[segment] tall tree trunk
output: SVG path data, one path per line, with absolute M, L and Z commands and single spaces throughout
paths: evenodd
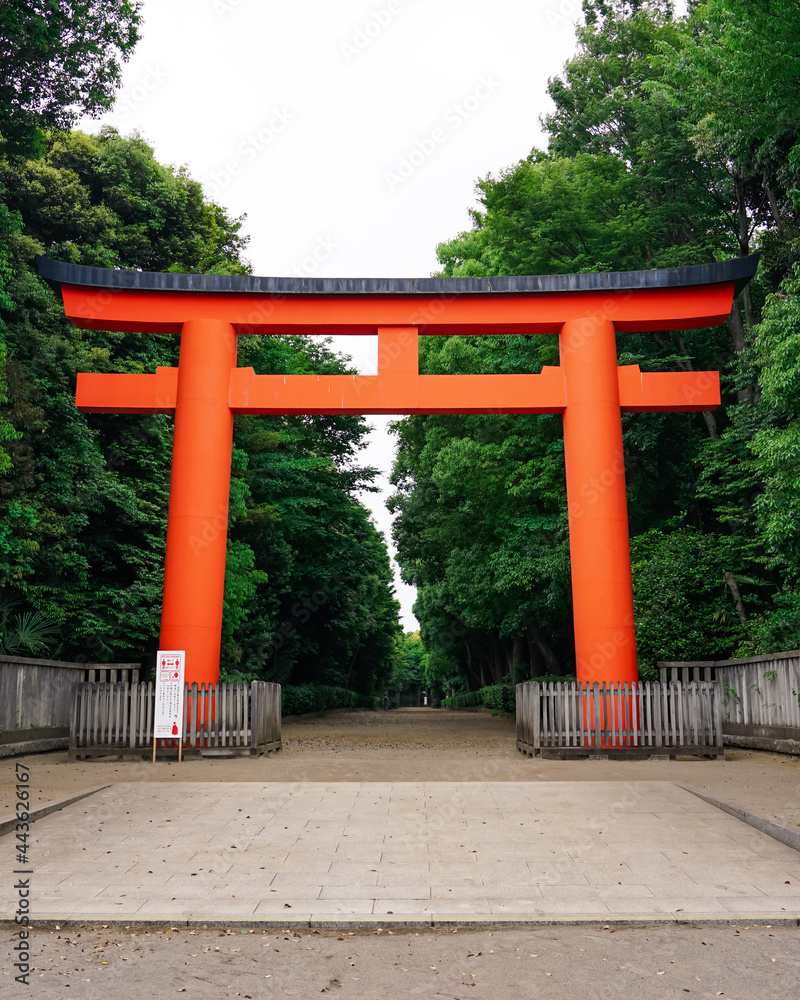
M 767 199 L 770 209 L 770 213 L 776 226 L 779 230 L 783 228 L 780 210 L 776 196 L 768 181 L 765 170 L 763 176 L 763 189 Z
M 725 581 L 729 588 L 733 598 L 740 621 L 745 622 L 747 618 L 745 607 L 737 582 L 732 572 L 725 570 L 724 577 Z
M 712 440 L 719 440 L 719 433 L 716 419 L 711 411 L 702 411 L 702 417 L 706 425 L 709 435 Z M 687 356 L 688 352 L 683 337 L 679 335 L 678 340 L 679 348 L 682 355 Z M 695 371 L 696 369 L 691 361 L 681 362 L 681 367 L 686 371 Z
M 729 319 L 729 325 L 731 332 L 734 350 L 738 355 L 745 349 L 745 331 L 738 303 L 734 298 Z M 737 398 L 740 403 L 748 402 L 752 404 L 754 400 L 754 388 L 750 386 L 738 390 L 737 394 Z
M 526 627 L 526 635 L 531 658 L 531 677 L 544 674 L 560 672 L 560 661 L 542 635 L 535 623 L 529 621 Z
M 733 179 L 738 225 L 738 239 L 740 256 L 748 256 L 750 252 L 750 231 L 751 223 L 747 212 L 746 189 L 746 179 L 739 167 L 734 167 Z
M 483 651 L 481 647 L 483 643 L 478 641 L 476 649 L 479 685 L 480 689 L 486 685 L 484 668 L 485 658 Z
M 496 636 L 493 641 L 494 653 L 492 657 L 492 673 L 493 683 L 497 684 L 501 683 L 505 672 L 505 643 Z
M 734 351 L 738 354 L 744 350 L 745 344 L 745 331 L 738 303 L 734 298 L 729 319 L 729 323 Z
M 511 677 L 512 683 L 516 683 L 518 680 L 527 679 L 525 667 L 527 663 L 526 646 L 524 635 L 514 636 L 511 661 Z
M 481 687 L 482 675 L 479 670 L 480 657 L 480 653 L 473 648 L 473 644 L 466 639 L 464 643 L 466 664 L 467 682 L 468 690 L 474 690 Z
M 750 239 L 752 223 L 747 211 L 746 188 L 746 179 L 738 167 L 733 174 L 734 188 L 737 208 L 738 230 L 738 239 L 740 256 L 748 256 L 750 252 Z M 752 327 L 754 323 L 751 292 L 749 286 L 744 289 L 742 295 L 745 314 L 745 322 Z

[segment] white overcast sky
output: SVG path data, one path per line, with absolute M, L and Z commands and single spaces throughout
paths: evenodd
M 248 256 L 256 275 L 426 277 L 436 269 L 435 245 L 468 228 L 476 180 L 523 159 L 534 145 L 546 145 L 537 119 L 551 107 L 546 91 L 548 77 L 558 74 L 575 49 L 574 26 L 581 13 L 577 0 L 316 0 L 144 0 L 142 38 L 128 65 L 114 110 L 97 121 L 84 120 L 80 126 L 89 132 L 108 122 L 125 134 L 138 129 L 162 162 L 186 166 L 212 197 L 236 216 L 247 214 Z M 364 498 L 388 539 L 390 520 L 384 506 L 394 447 L 384 417 L 371 417 L 373 429 L 365 461 L 380 468 L 382 492 Z M 363 374 L 375 373 L 376 338 L 337 338 L 336 347 L 351 355 Z M 405 629 L 417 628 L 411 609 L 415 591 L 397 582 Z

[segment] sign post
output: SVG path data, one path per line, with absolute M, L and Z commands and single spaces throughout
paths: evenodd
M 178 762 L 182 760 L 183 718 L 185 655 L 185 651 L 159 650 L 156 663 L 153 745 L 153 763 L 156 758 L 157 738 L 178 739 Z

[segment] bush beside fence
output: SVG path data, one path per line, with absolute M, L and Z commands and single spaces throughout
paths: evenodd
M 340 687 L 310 684 L 282 687 L 282 713 L 284 717 L 315 713 L 345 708 L 359 708 L 378 709 L 380 700 L 374 696 L 368 696 Z
M 441 702 L 442 707 L 456 709 L 478 708 L 483 707 L 490 709 L 494 712 L 501 712 L 512 715 L 516 713 L 516 685 L 509 683 L 489 685 L 475 691 L 461 692 L 449 698 L 443 698 Z M 538 683 L 567 681 L 571 679 L 555 675 L 540 676 L 532 679 Z

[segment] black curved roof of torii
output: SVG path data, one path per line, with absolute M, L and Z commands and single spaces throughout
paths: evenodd
M 666 289 L 734 282 L 737 295 L 755 275 L 759 258 L 758 254 L 724 261 L 677 268 L 616 272 L 599 272 L 529 276 L 418 278 L 356 278 L 262 277 L 246 275 L 221 275 L 125 270 L 72 264 L 40 256 L 36 258 L 40 275 L 57 289 L 63 284 L 108 289 L 213 294 L 332 296 L 390 295 L 462 295 L 543 294 L 634 291 L 648 289 Z

